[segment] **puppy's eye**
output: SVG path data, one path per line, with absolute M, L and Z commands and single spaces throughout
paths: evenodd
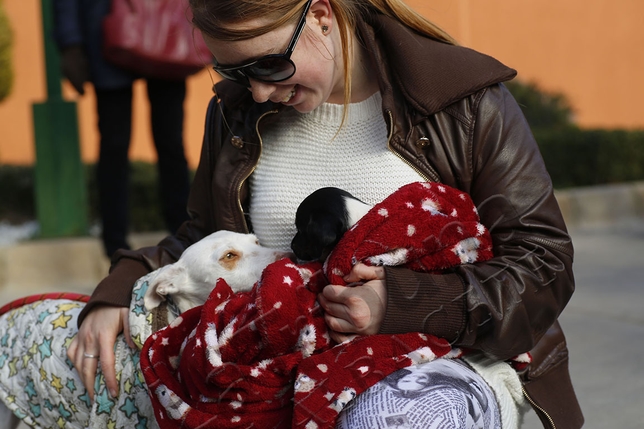
M 259 240 L 255 240 L 255 244 L 257 245 L 261 244 L 259 242 Z
M 242 253 L 233 249 L 231 249 L 222 253 L 222 255 L 219 260 L 219 264 L 223 267 L 229 270 L 233 270 L 241 259 L 242 257 Z
M 228 260 L 229 260 L 233 259 L 237 257 L 237 254 L 233 252 L 226 252 L 228 253 L 224 254 L 223 259 Z

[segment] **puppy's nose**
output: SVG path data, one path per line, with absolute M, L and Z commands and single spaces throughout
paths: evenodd
M 293 239 L 291 243 L 291 248 L 293 252 L 294 257 L 301 261 L 311 261 L 316 259 L 316 256 L 311 253 L 313 253 L 307 244 L 306 239 L 298 233 Z

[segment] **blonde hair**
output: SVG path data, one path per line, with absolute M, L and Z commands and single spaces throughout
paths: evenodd
M 204 33 L 216 40 L 229 41 L 247 40 L 272 31 L 291 21 L 296 20 L 307 0 L 189 0 L 193 15 L 193 24 Z M 337 22 L 340 33 L 344 70 L 344 104 L 348 106 L 351 96 L 351 73 L 352 67 L 350 43 L 352 39 L 349 30 L 355 28 L 359 16 L 364 14 L 379 13 L 397 20 L 414 31 L 447 44 L 456 44 L 455 40 L 445 31 L 413 10 L 401 0 L 329 0 Z M 236 24 L 255 19 L 266 18 L 274 15 L 275 20 L 269 24 L 258 28 L 236 28 Z

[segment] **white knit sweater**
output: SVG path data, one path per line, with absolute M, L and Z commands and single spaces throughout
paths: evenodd
M 263 149 L 257 168 L 251 177 L 250 216 L 254 231 L 262 245 L 273 248 L 288 249 L 296 231 L 294 223 L 297 207 L 304 198 L 317 189 L 327 186 L 342 188 L 367 203 L 376 204 L 405 184 L 425 180 L 387 148 L 387 130 L 382 114 L 380 93 L 376 93 L 365 101 L 348 105 L 348 119 L 338 133 L 343 114 L 343 105 L 325 103 L 310 113 L 302 114 L 294 110 L 283 113 L 278 121 L 262 131 Z

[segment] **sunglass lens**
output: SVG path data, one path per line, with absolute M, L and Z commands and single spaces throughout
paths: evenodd
M 248 87 L 250 84 L 247 77 L 243 71 L 238 69 L 236 70 L 230 70 L 222 71 L 215 69 L 221 76 L 225 78 L 236 82 Z
M 256 78 L 257 80 L 269 82 L 277 82 L 285 80 L 291 77 L 295 71 L 295 65 L 289 60 L 284 58 L 276 57 L 274 58 L 267 58 L 256 63 L 249 67 L 246 71 L 247 75 L 252 78 Z

